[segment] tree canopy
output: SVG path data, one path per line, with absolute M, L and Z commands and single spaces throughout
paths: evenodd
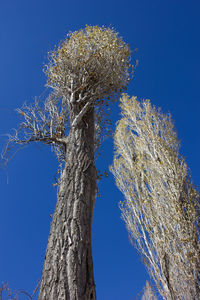
M 46 67 L 46 73 L 48 77 L 48 85 L 54 89 L 59 91 L 59 94 L 66 95 L 70 94 L 72 98 L 71 101 L 83 101 L 85 97 L 92 99 L 92 101 L 106 97 L 112 94 L 117 93 L 124 89 L 127 85 L 130 79 L 130 72 L 132 68 L 130 61 L 130 50 L 129 45 L 124 42 L 112 28 L 85 25 L 87 26 L 85 28 L 68 34 L 67 38 L 61 42 L 59 46 L 55 48 L 55 50 L 49 53 L 49 63 Z M 76 95 L 79 95 L 79 99 L 76 99 Z

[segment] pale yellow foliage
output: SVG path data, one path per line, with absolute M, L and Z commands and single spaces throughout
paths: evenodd
M 122 216 L 126 224 L 131 239 L 143 257 L 146 265 L 157 286 L 160 293 L 164 299 L 199 299 L 200 256 L 199 229 L 199 194 L 195 189 L 189 177 L 187 165 L 179 153 L 179 145 L 170 114 L 164 114 L 151 105 L 150 100 L 145 100 L 141 103 L 134 97 L 130 98 L 125 93 L 121 99 L 122 118 L 117 125 L 114 140 L 116 147 L 113 165 L 111 170 L 115 177 L 117 185 L 126 198 L 120 205 Z
M 112 28 L 101 27 L 97 26 L 87 26 L 83 29 L 69 34 L 65 40 L 61 42 L 59 46 L 49 54 L 50 61 L 46 68 L 46 72 L 48 76 L 48 85 L 53 88 L 61 90 L 61 94 L 67 94 L 70 89 L 71 92 L 75 91 L 84 95 L 87 93 L 88 97 L 93 97 L 97 99 L 109 96 L 111 94 L 116 93 L 125 88 L 130 78 L 130 71 L 132 71 L 132 67 L 130 64 L 130 51 L 129 47 L 118 35 Z

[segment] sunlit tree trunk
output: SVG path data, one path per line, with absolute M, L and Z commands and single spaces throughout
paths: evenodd
M 54 214 L 50 232 L 44 265 L 40 291 L 39 300 L 92 300 L 96 299 L 95 285 L 93 274 L 93 267 L 91 241 L 92 223 L 92 218 L 95 199 L 96 187 L 96 169 L 94 163 L 94 110 L 91 109 L 76 128 L 71 128 L 68 140 L 66 152 L 66 164 L 61 179 L 56 208 Z M 71 119 L 75 118 L 74 112 L 72 112 Z

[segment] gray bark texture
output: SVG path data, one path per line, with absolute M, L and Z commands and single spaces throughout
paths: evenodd
M 96 194 L 96 169 L 94 163 L 94 111 L 92 107 L 80 122 L 77 127 L 71 127 L 66 150 L 66 164 L 61 177 L 61 181 L 59 189 L 57 202 L 51 226 L 44 264 L 41 285 L 38 300 L 96 300 L 96 295 L 93 271 L 92 248 L 91 244 L 92 222 L 93 211 Z M 71 124 L 76 114 L 73 110 L 71 113 Z

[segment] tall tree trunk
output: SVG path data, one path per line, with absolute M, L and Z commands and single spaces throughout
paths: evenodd
M 70 130 L 66 152 L 66 164 L 61 177 L 61 182 L 58 195 L 57 203 L 52 222 L 45 259 L 39 296 L 38 300 L 96 300 L 96 294 L 93 273 L 92 249 L 91 244 L 92 222 L 93 211 L 96 193 L 96 169 L 94 163 L 94 110 L 91 109 L 77 127 Z

